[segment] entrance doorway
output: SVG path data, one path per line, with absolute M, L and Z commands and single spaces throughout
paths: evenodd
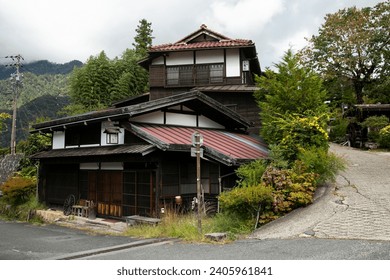
M 89 171 L 88 174 L 88 198 L 91 200 L 96 201 L 97 205 L 97 214 L 105 216 L 122 217 L 122 194 L 123 182 L 122 171 Z
M 155 205 L 154 201 L 155 181 L 155 172 L 150 170 L 142 170 L 138 171 L 130 171 L 124 172 L 123 179 L 124 177 L 123 200 L 123 216 L 134 215 L 149 216 L 153 216 L 153 210 Z

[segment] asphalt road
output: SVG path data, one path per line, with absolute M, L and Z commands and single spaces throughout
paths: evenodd
M 54 259 L 81 251 L 94 250 L 120 245 L 129 244 L 138 240 L 127 237 L 103 235 L 95 235 L 87 232 L 54 225 L 34 225 L 26 223 L 10 222 L 0 220 L 0 260 L 33 260 Z
M 189 244 L 174 240 L 167 241 L 159 240 L 139 240 L 121 236 L 97 235 L 75 229 L 52 225 L 37 226 L 24 223 L 17 223 L 0 221 L 0 260 L 7 260 L 81 259 L 100 260 L 213 260 L 255 260 L 380 260 L 390 260 L 390 241 L 342 240 L 309 238 L 289 239 L 274 239 L 262 240 L 252 239 L 242 240 L 223 245 L 203 244 Z

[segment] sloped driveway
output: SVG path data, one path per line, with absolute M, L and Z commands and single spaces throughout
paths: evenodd
M 305 208 L 299 209 L 273 222 L 262 227 L 254 232 L 251 237 L 257 239 L 311 237 L 341 239 L 390 240 L 390 153 L 363 151 L 347 147 L 331 144 L 330 151 L 345 159 L 347 163 L 347 169 L 338 176 L 335 183 L 326 187 L 321 187 L 318 191 L 316 200 L 313 204 Z

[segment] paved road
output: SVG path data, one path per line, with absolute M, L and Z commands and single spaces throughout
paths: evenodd
M 361 259 L 390 260 L 390 241 L 344 240 L 322 239 L 315 238 L 311 239 L 302 238 L 285 240 L 281 239 L 265 240 L 250 239 L 237 241 L 232 243 L 223 245 L 201 244 L 190 244 L 181 242 L 177 240 L 167 240 L 152 239 L 139 240 L 121 236 L 115 236 L 96 234 L 92 234 L 76 229 L 52 225 L 39 226 L 23 223 L 8 222 L 0 221 L 0 260 L 30 260 L 63 259 L 117 260 L 248 260 L 295 260 L 306 259 L 311 260 L 349 259 L 356 260 Z
M 386 241 L 346 240 L 320 239 L 315 238 L 311 239 L 300 238 L 298 239 L 241 240 L 228 244 L 222 245 L 177 243 L 169 242 L 131 248 L 119 251 L 114 251 L 84 258 L 91 260 L 390 260 L 390 242 Z
M 73 254 L 81 251 L 94 250 L 136 242 L 138 240 L 127 237 L 119 236 L 101 235 L 91 234 L 87 232 L 54 225 L 47 225 L 39 226 L 26 223 L 8 222 L 0 220 L 0 260 L 21 260 L 44 259 L 53 259 Z
M 332 144 L 330 150 L 347 161 L 347 169 L 338 176 L 334 185 L 321 188 L 322 196 L 309 206 L 298 210 L 259 229 L 252 234 L 252 238 L 260 239 L 281 238 L 311 237 L 341 239 L 384 240 L 390 241 L 390 153 L 364 151 Z

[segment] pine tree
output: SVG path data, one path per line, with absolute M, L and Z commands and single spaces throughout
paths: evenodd
M 292 118 L 291 116 L 309 117 L 320 116 L 327 113 L 327 108 L 324 103 L 326 96 L 326 92 L 323 87 L 321 78 L 311 70 L 300 65 L 297 56 L 289 49 L 283 58 L 283 61 L 275 65 L 278 72 L 274 72 L 268 69 L 263 76 L 257 78 L 257 82 L 260 89 L 254 94 L 257 99 L 261 110 L 260 117 L 262 121 L 261 135 L 266 140 L 268 144 L 278 144 L 284 136 L 285 131 L 280 127 L 280 123 Z
M 137 34 L 134 38 L 135 43 L 132 44 L 135 48 L 136 53 L 141 57 L 143 57 L 147 55 L 148 48 L 149 49 L 152 45 L 152 39 L 153 41 L 152 33 L 153 31 L 151 27 L 152 23 L 147 21 L 146 19 L 141 19 L 143 20 L 140 20 L 136 30 L 135 30 Z

